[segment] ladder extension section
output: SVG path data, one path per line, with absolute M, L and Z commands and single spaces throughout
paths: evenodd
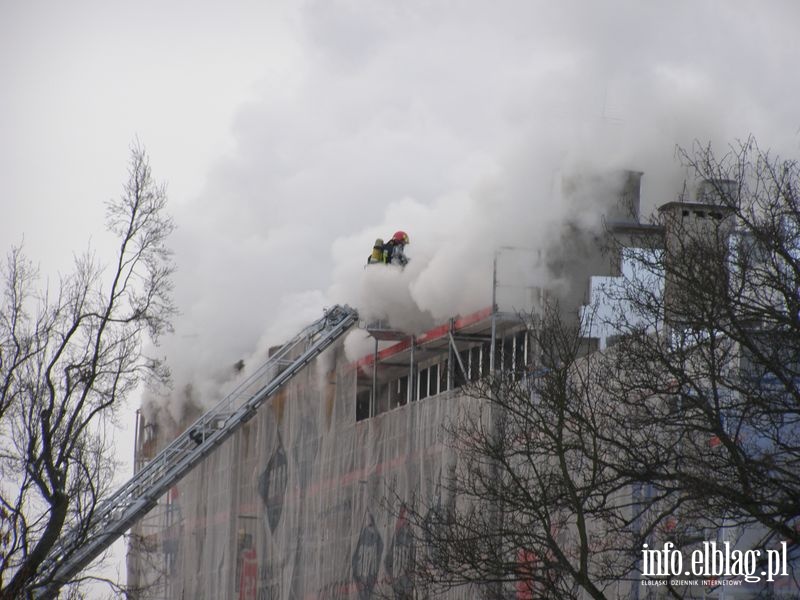
M 118 490 L 98 507 L 90 525 L 72 529 L 59 539 L 44 564 L 33 591 L 35 598 L 55 597 L 60 587 L 76 575 L 157 504 L 158 499 L 255 415 L 258 408 L 359 320 L 357 311 L 347 306 L 336 305 L 325 312 L 323 317 L 307 327 L 273 354 L 263 365 L 217 405 L 202 416 L 169 444 Z

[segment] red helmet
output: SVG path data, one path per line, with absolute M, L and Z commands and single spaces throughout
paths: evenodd
M 404 244 L 409 244 L 409 238 L 406 232 L 402 231 L 396 231 L 392 237 L 393 241 Z

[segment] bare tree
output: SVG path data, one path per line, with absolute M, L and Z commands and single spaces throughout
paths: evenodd
M 637 255 L 638 270 L 663 276 L 663 294 L 646 289 L 641 279 L 630 278 L 617 288 L 616 298 L 637 313 L 652 315 L 649 328 L 619 317 L 614 324 L 626 340 L 617 350 L 617 371 L 626 373 L 604 391 L 618 403 L 630 403 L 631 398 L 660 397 L 665 402 L 641 404 L 648 420 L 657 424 L 661 433 L 648 441 L 662 459 L 660 466 L 638 459 L 630 464 L 652 488 L 675 488 L 710 520 L 709 526 L 744 527 L 761 532 L 758 544 L 765 545 L 779 539 L 800 544 L 800 418 L 800 169 L 794 160 L 782 160 L 761 149 L 749 138 L 718 159 L 710 146 L 696 145 L 691 152 L 680 150 L 680 157 L 699 185 L 695 203 L 661 211 L 658 221 L 665 231 L 662 246 Z M 632 459 L 633 444 L 619 446 Z
M 76 259 L 73 273 L 59 279 L 56 286 L 38 290 L 38 274 L 20 248 L 12 248 L 2 269 L 2 306 L 0 310 L 0 598 L 17 599 L 29 592 L 41 566 L 64 528 L 92 523 L 94 509 L 110 488 L 115 455 L 107 437 L 108 427 L 127 396 L 145 379 L 163 379 L 167 374 L 162 365 L 142 351 L 145 335 L 154 341 L 170 327 L 170 319 L 175 311 L 171 298 L 173 265 L 165 241 L 175 226 L 165 213 L 166 189 L 153 180 L 145 151 L 139 145 L 132 147 L 128 179 L 120 199 L 106 203 L 106 227 L 119 238 L 119 248 L 108 270 L 89 252 Z M 67 555 L 76 548 L 65 548 Z
M 678 152 L 698 195 L 662 207 L 647 235 L 637 240 L 638 250 L 612 242 L 613 255 L 625 257 L 633 266 L 605 290 L 610 307 L 601 312 L 605 330 L 616 332 L 606 350 L 589 352 L 586 343 L 588 324 L 565 322 L 553 308 L 531 317 L 528 329 L 536 351 L 527 376 L 516 381 L 501 373 L 469 390 L 482 408 L 470 411 L 448 431 L 458 459 L 454 472 L 442 486 L 445 499 L 413 508 L 419 546 L 416 552 L 419 582 L 438 589 L 464 585 L 478 586 L 487 597 L 498 597 L 515 589 L 520 597 L 567 598 L 631 598 L 640 577 L 642 545 L 669 541 L 684 549 L 704 540 L 731 541 L 763 550 L 785 540 L 794 556 L 800 547 L 800 210 L 800 169 L 795 161 L 782 160 L 760 149 L 751 138 L 718 159 L 709 145 Z M 667 589 L 675 597 L 685 597 L 686 589 Z
M 614 598 L 637 574 L 638 547 L 659 520 L 650 517 L 650 503 L 644 505 L 633 491 L 638 482 L 618 467 L 614 432 L 624 425 L 613 407 L 598 392 L 597 379 L 605 370 L 601 354 L 587 354 L 581 322 L 565 322 L 558 305 L 547 305 L 542 314 L 532 315 L 528 323 L 532 360 L 524 377 L 502 373 L 464 389 L 473 401 L 446 432 L 458 458 L 451 475 L 442 482 L 441 497 L 411 510 L 419 539 L 417 579 L 422 588 L 439 590 L 471 585 L 487 597 L 502 598 L 514 593 L 521 598 Z

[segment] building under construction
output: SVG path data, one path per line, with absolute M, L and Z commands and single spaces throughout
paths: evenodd
M 163 496 L 156 507 L 132 529 L 128 559 L 128 584 L 140 590 L 141 599 L 250 599 L 412 597 L 412 534 L 404 513 L 404 502 L 421 497 L 433 508 L 441 501 L 441 480 L 455 459 L 444 435 L 446 424 L 478 401 L 462 393 L 462 388 L 497 369 L 522 378 L 531 364 L 530 340 L 518 310 L 535 311 L 554 295 L 565 314 L 576 315 L 592 301 L 593 279 L 620 275 L 622 256 L 600 252 L 604 236 L 567 223 L 563 229 L 572 242 L 556 254 L 540 253 L 531 260 L 544 261 L 560 282 L 557 288 L 514 286 L 495 275 L 494 284 L 487 282 L 487 307 L 467 315 L 458 315 L 419 335 L 394 330 L 389 322 L 359 324 L 374 339 L 374 350 L 354 361 L 346 357 L 341 342 L 334 343 L 252 413 L 236 431 Z M 662 235 L 663 231 L 639 220 L 639 188 L 641 173 L 626 173 L 616 199 L 605 213 L 605 230 L 633 245 L 642 236 Z M 174 434 L 140 418 L 137 424 L 136 470 L 144 469 Z M 613 332 L 586 330 L 586 349 L 590 352 L 608 344 Z M 701 204 L 669 203 L 663 210 L 694 211 L 714 219 L 714 210 Z M 181 425 L 191 437 L 206 435 L 194 424 L 195 413 Z M 496 265 L 505 254 L 526 250 L 508 249 L 496 253 Z M 504 302 L 504 290 L 513 288 L 514 302 Z
M 541 250 L 528 260 L 544 261 L 561 283 L 558 291 L 529 286 L 516 286 L 498 279 L 487 283 L 487 307 L 470 314 L 458 316 L 414 337 L 391 328 L 391 322 L 359 323 L 374 340 L 374 351 L 354 361 L 346 359 L 342 344 L 337 342 L 260 407 L 244 425 L 163 496 L 156 507 L 132 529 L 128 563 L 128 583 L 144 598 L 195 599 L 340 598 L 391 595 L 408 598 L 411 588 L 411 536 L 402 514 L 401 498 L 426 497 L 435 503 L 444 469 L 452 462 L 443 427 L 471 402 L 460 391 L 464 385 L 482 378 L 494 369 L 522 375 L 530 363 L 529 339 L 518 311 L 535 311 L 549 294 L 557 294 L 565 312 L 577 314 L 579 307 L 590 302 L 590 276 L 619 274 L 619 257 L 610 259 L 599 251 L 598 233 L 583 231 L 568 223 L 564 226 L 571 250 L 543 256 Z M 606 213 L 606 224 L 619 235 L 639 236 L 652 230 L 639 221 L 639 173 L 625 173 L 619 195 Z M 137 422 L 135 469 L 143 469 L 175 434 L 141 418 Z M 530 250 L 508 248 L 496 252 L 495 265 L 509 255 Z M 198 414 L 189 414 L 181 427 L 189 428 Z M 602 340 L 588 339 L 595 348 Z

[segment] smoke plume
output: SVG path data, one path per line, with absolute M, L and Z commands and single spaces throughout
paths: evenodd
M 265 77 L 260 95 L 240 110 L 233 127 L 235 150 L 219 161 L 201 194 L 178 213 L 177 259 L 181 270 L 176 292 L 183 312 L 173 338 L 162 347 L 174 374 L 175 389 L 168 398 L 146 400 L 151 410 L 159 406 L 175 420 L 182 418 L 188 387 L 197 406 L 212 405 L 236 371 L 234 363 L 264 360 L 266 350 L 321 314 L 322 307 L 343 301 L 357 307 L 365 318 L 390 316 L 392 324 L 412 332 L 490 304 L 492 255 L 500 246 L 518 246 L 535 252 L 556 242 L 565 219 L 597 226 L 604 198 L 588 197 L 576 206 L 559 200 L 561 174 L 600 173 L 623 167 L 643 171 L 643 211 L 675 198 L 684 176 L 674 160 L 674 146 L 707 139 L 721 149 L 732 139 L 754 133 L 762 143 L 790 153 L 797 147 L 794 94 L 782 94 L 782 82 L 796 65 L 785 49 L 792 48 L 799 7 L 785 2 L 756 7 L 749 3 L 531 2 L 372 2 L 367 4 L 322 0 L 305 3 L 295 14 L 293 38 L 297 44 L 279 75 Z M 363 268 L 375 238 L 388 239 L 396 229 L 410 233 L 408 268 Z M 547 285 L 548 274 L 531 259 L 528 285 Z M 370 350 L 358 334 L 346 345 L 356 355 Z

